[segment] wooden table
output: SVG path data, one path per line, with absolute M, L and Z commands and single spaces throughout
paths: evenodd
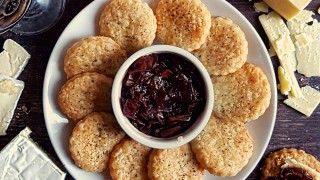
M 77 13 L 83 9 L 88 4 L 93 0 L 67 0 L 66 9 L 60 21 L 49 31 L 39 35 L 29 36 L 22 36 L 9 32 L 0 36 L 0 42 L 1 46 L 6 39 L 10 38 L 16 41 L 24 47 L 32 56 L 25 70 L 19 79 L 25 82 L 25 88 L 18 105 L 15 115 L 7 132 L 7 136 L 0 136 L 0 150 L 15 136 L 23 129 L 27 126 L 30 127 L 33 132 L 31 137 L 46 151 L 58 160 L 58 158 L 49 139 L 45 124 L 42 106 L 42 90 L 45 71 L 50 54 L 59 36 L 67 25 Z M 283 103 L 285 97 L 279 94 L 278 97 L 278 111 L 274 131 L 268 147 L 265 152 L 263 157 L 258 165 L 252 173 L 247 179 L 260 179 L 260 169 L 264 162 L 264 158 L 271 152 L 286 147 L 290 147 L 299 148 L 320 158 L 320 105 L 315 111 L 311 117 L 307 117 L 294 110 Z M 246 0 L 227 0 L 246 16 L 256 29 L 262 38 L 266 45 L 268 45 L 268 40 L 258 20 L 259 13 L 255 12 L 252 6 L 253 2 Z M 301 86 L 310 85 L 319 89 L 320 81 L 320 77 L 307 78 L 297 74 L 298 80 Z M 315 12 L 320 5 L 320 0 L 313 0 L 307 9 Z M 275 70 L 278 66 L 278 60 L 273 60 Z M 317 14 L 315 17 L 320 21 L 320 15 Z M 28 110 L 21 110 L 24 105 Z M 66 179 L 73 179 L 70 175 Z

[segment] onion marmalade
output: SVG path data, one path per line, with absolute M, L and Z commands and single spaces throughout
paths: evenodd
M 132 125 L 145 134 L 160 138 L 171 137 L 180 134 L 191 126 L 196 120 L 204 108 L 205 102 L 205 97 L 204 82 L 197 68 L 191 63 L 186 60 L 182 57 L 175 54 L 167 53 L 155 53 L 143 56 L 136 60 L 129 68 L 122 83 L 121 95 L 120 102 L 123 114 L 128 118 Z
M 291 167 L 290 168 L 286 168 L 282 170 L 279 176 L 280 177 L 272 177 L 267 180 L 313 180 L 313 177 L 308 174 L 308 172 L 301 168 L 297 168 Z

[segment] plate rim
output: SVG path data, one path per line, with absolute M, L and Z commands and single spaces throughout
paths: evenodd
M 245 16 L 231 4 L 228 2 L 223 0 L 219 0 L 213 3 L 221 3 L 225 6 L 232 9 L 233 13 L 241 17 L 241 19 L 254 35 L 262 49 L 262 54 L 264 58 L 267 58 L 268 70 L 270 67 L 271 74 L 269 74 L 271 79 L 268 78 L 271 88 L 271 95 L 270 104 L 268 108 L 271 108 L 272 114 L 270 124 L 271 129 L 267 135 L 266 139 L 267 141 L 263 143 L 262 151 L 259 152 L 257 158 L 247 172 L 245 173 L 243 178 L 247 178 L 257 166 L 265 152 L 270 142 L 274 129 L 277 113 L 277 103 L 278 95 L 276 87 L 276 79 L 272 62 L 265 45 L 262 40 L 260 36 L 253 26 Z M 95 0 L 86 5 L 86 6 L 77 13 L 68 24 L 60 35 L 50 55 L 47 65 L 44 78 L 43 87 L 42 97 L 44 119 L 45 121 L 46 127 L 49 137 L 50 141 L 57 156 L 68 172 L 71 176 L 76 177 L 69 169 L 65 162 L 63 155 L 57 152 L 54 140 L 55 142 L 52 130 L 50 127 L 49 119 L 47 110 L 50 105 L 50 101 L 47 97 L 49 88 L 50 76 L 49 77 L 50 68 L 49 68 L 52 62 L 60 62 L 57 60 L 52 60 L 53 54 L 56 50 L 57 46 L 63 39 L 61 39 L 64 35 L 69 27 L 77 18 L 79 16 L 96 3 L 100 3 L 104 2 L 107 3 L 111 0 Z M 202 2 L 206 1 L 212 3 L 212 1 L 208 0 L 202 0 Z M 218 178 L 222 177 L 214 176 Z

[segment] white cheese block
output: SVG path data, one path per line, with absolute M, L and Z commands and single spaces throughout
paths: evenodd
M 281 16 L 288 20 L 289 20 L 301 12 L 311 1 L 312 0 L 264 0 L 269 6 L 280 14 L 281 14 Z
M 18 77 L 21 73 L 22 72 L 31 56 L 30 55 L 26 50 L 17 43 L 11 39 L 7 39 L 4 44 L 3 47 L 4 51 L 0 53 L 0 74 L 6 75 L 11 77 L 14 78 L 18 78 Z
M 1 180 L 9 179 L 16 180 L 28 180 L 32 179 L 37 180 L 61 180 L 65 179 L 66 174 L 57 167 L 46 154 L 33 142 L 29 136 L 31 132 L 30 128 L 25 128 L 9 145 L 11 146 L 6 146 L 4 150 L 1 151 L 1 157 L 5 154 L 7 155 L 4 166 L 0 161 L 0 167 L 3 167 L 2 175 L 1 176 Z
M 320 102 L 320 92 L 313 88 L 309 86 L 306 86 L 301 88 L 303 97 L 298 98 L 294 98 L 289 96 L 289 98 L 284 101 L 284 103 L 302 113 L 308 116 L 312 116 L 311 115 L 316 108 Z
M 294 168 L 300 168 L 306 170 L 310 176 L 311 175 L 315 180 L 320 180 L 320 173 L 316 170 L 310 167 L 309 166 L 299 162 L 294 159 L 290 158 L 286 158 L 285 160 L 285 164 L 281 166 L 282 169 L 289 168 L 287 167 Z
M 17 105 L 19 99 L 21 95 L 24 88 L 24 82 L 8 77 L 9 76 L 0 75 L 0 135 L 5 135 L 8 127 L 10 123 Z

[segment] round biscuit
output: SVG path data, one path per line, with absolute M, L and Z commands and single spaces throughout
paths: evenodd
M 211 75 L 226 75 L 234 72 L 243 66 L 247 59 L 248 51 L 248 43 L 243 32 L 238 25 L 234 23 L 231 19 L 222 17 L 212 17 L 212 23 L 209 36 L 204 44 L 197 50 L 193 51 L 193 53 L 203 64 Z
M 217 117 L 230 119 L 240 121 L 245 123 L 256 119 L 263 114 L 268 107 L 270 103 L 271 95 L 271 90 L 270 85 L 266 76 L 262 69 L 254 65 L 250 64 L 244 64 L 240 69 L 233 73 L 226 75 L 216 76 L 212 76 L 211 78 L 213 85 L 215 94 L 214 101 L 214 107 L 213 112 Z
M 148 4 L 141 0 L 113 0 L 108 4 L 106 5 L 100 16 L 99 24 L 100 34 L 101 35 L 110 37 L 118 43 L 122 48 L 126 50 L 129 55 L 140 49 L 145 47 L 150 46 L 155 38 L 156 28 L 157 27 L 156 20 L 152 10 L 148 5 Z
M 84 38 L 79 41 L 75 43 L 69 48 L 68 47 L 67 53 L 64 60 L 64 70 L 67 75 L 68 79 L 78 74 L 86 72 L 97 72 L 105 75 L 110 77 L 114 77 L 117 71 L 122 64 L 127 58 L 126 52 L 114 41 L 110 37 L 96 36 L 92 36 L 90 37 Z
M 291 148 L 287 149 L 288 148 L 284 148 L 278 151 L 274 152 L 272 152 L 266 159 L 264 165 L 261 170 L 262 170 L 262 175 L 261 180 L 266 180 L 273 177 L 277 177 L 280 173 L 281 171 L 281 166 L 285 164 L 285 159 L 287 158 L 291 158 L 314 169 L 318 172 L 320 173 L 320 161 L 310 154 L 309 154 L 302 150 L 298 149 Z
M 69 150 L 72 158 L 77 166 L 87 171 L 94 172 L 101 172 L 107 169 L 110 157 L 111 152 L 116 144 L 117 144 L 125 137 L 125 133 L 122 131 L 115 118 L 111 113 L 95 112 L 90 114 L 80 121 L 77 124 L 74 128 L 69 140 Z
M 251 137 L 247 129 L 242 122 L 234 121 L 224 119 L 220 119 L 212 115 L 208 123 L 203 131 L 192 141 L 191 140 L 192 149 L 195 154 L 198 161 L 201 165 L 203 167 L 211 173 L 211 174 L 224 177 L 227 176 L 235 176 L 248 162 L 252 155 L 253 149 L 253 142 Z
M 59 93 L 58 103 L 63 113 L 69 118 L 75 121 L 79 121 L 84 117 L 92 112 L 97 111 L 108 112 L 112 112 L 111 99 L 111 92 L 112 84 L 113 80 L 105 75 L 97 73 L 84 73 L 75 76 L 67 81 L 62 87 Z
M 176 46 L 182 48 L 191 52 L 192 51 L 199 48 L 205 41 L 210 32 L 211 22 L 211 16 L 210 12 L 204 4 L 199 0 L 160 0 L 155 10 L 155 15 L 157 19 L 157 31 L 156 36 L 158 40 L 162 43 Z
M 187 144 L 174 149 L 154 149 L 149 157 L 148 168 L 148 174 L 150 179 L 153 180 L 179 179 L 186 179 L 201 180 L 204 174 L 204 170 L 197 161 L 195 156 L 191 149 L 190 144 Z
M 148 180 L 148 171 L 147 166 L 149 155 L 152 149 L 139 143 L 134 140 L 129 138 L 124 138 L 120 144 L 116 145 L 111 155 L 109 165 L 110 173 L 113 180 L 124 180 L 131 179 Z

